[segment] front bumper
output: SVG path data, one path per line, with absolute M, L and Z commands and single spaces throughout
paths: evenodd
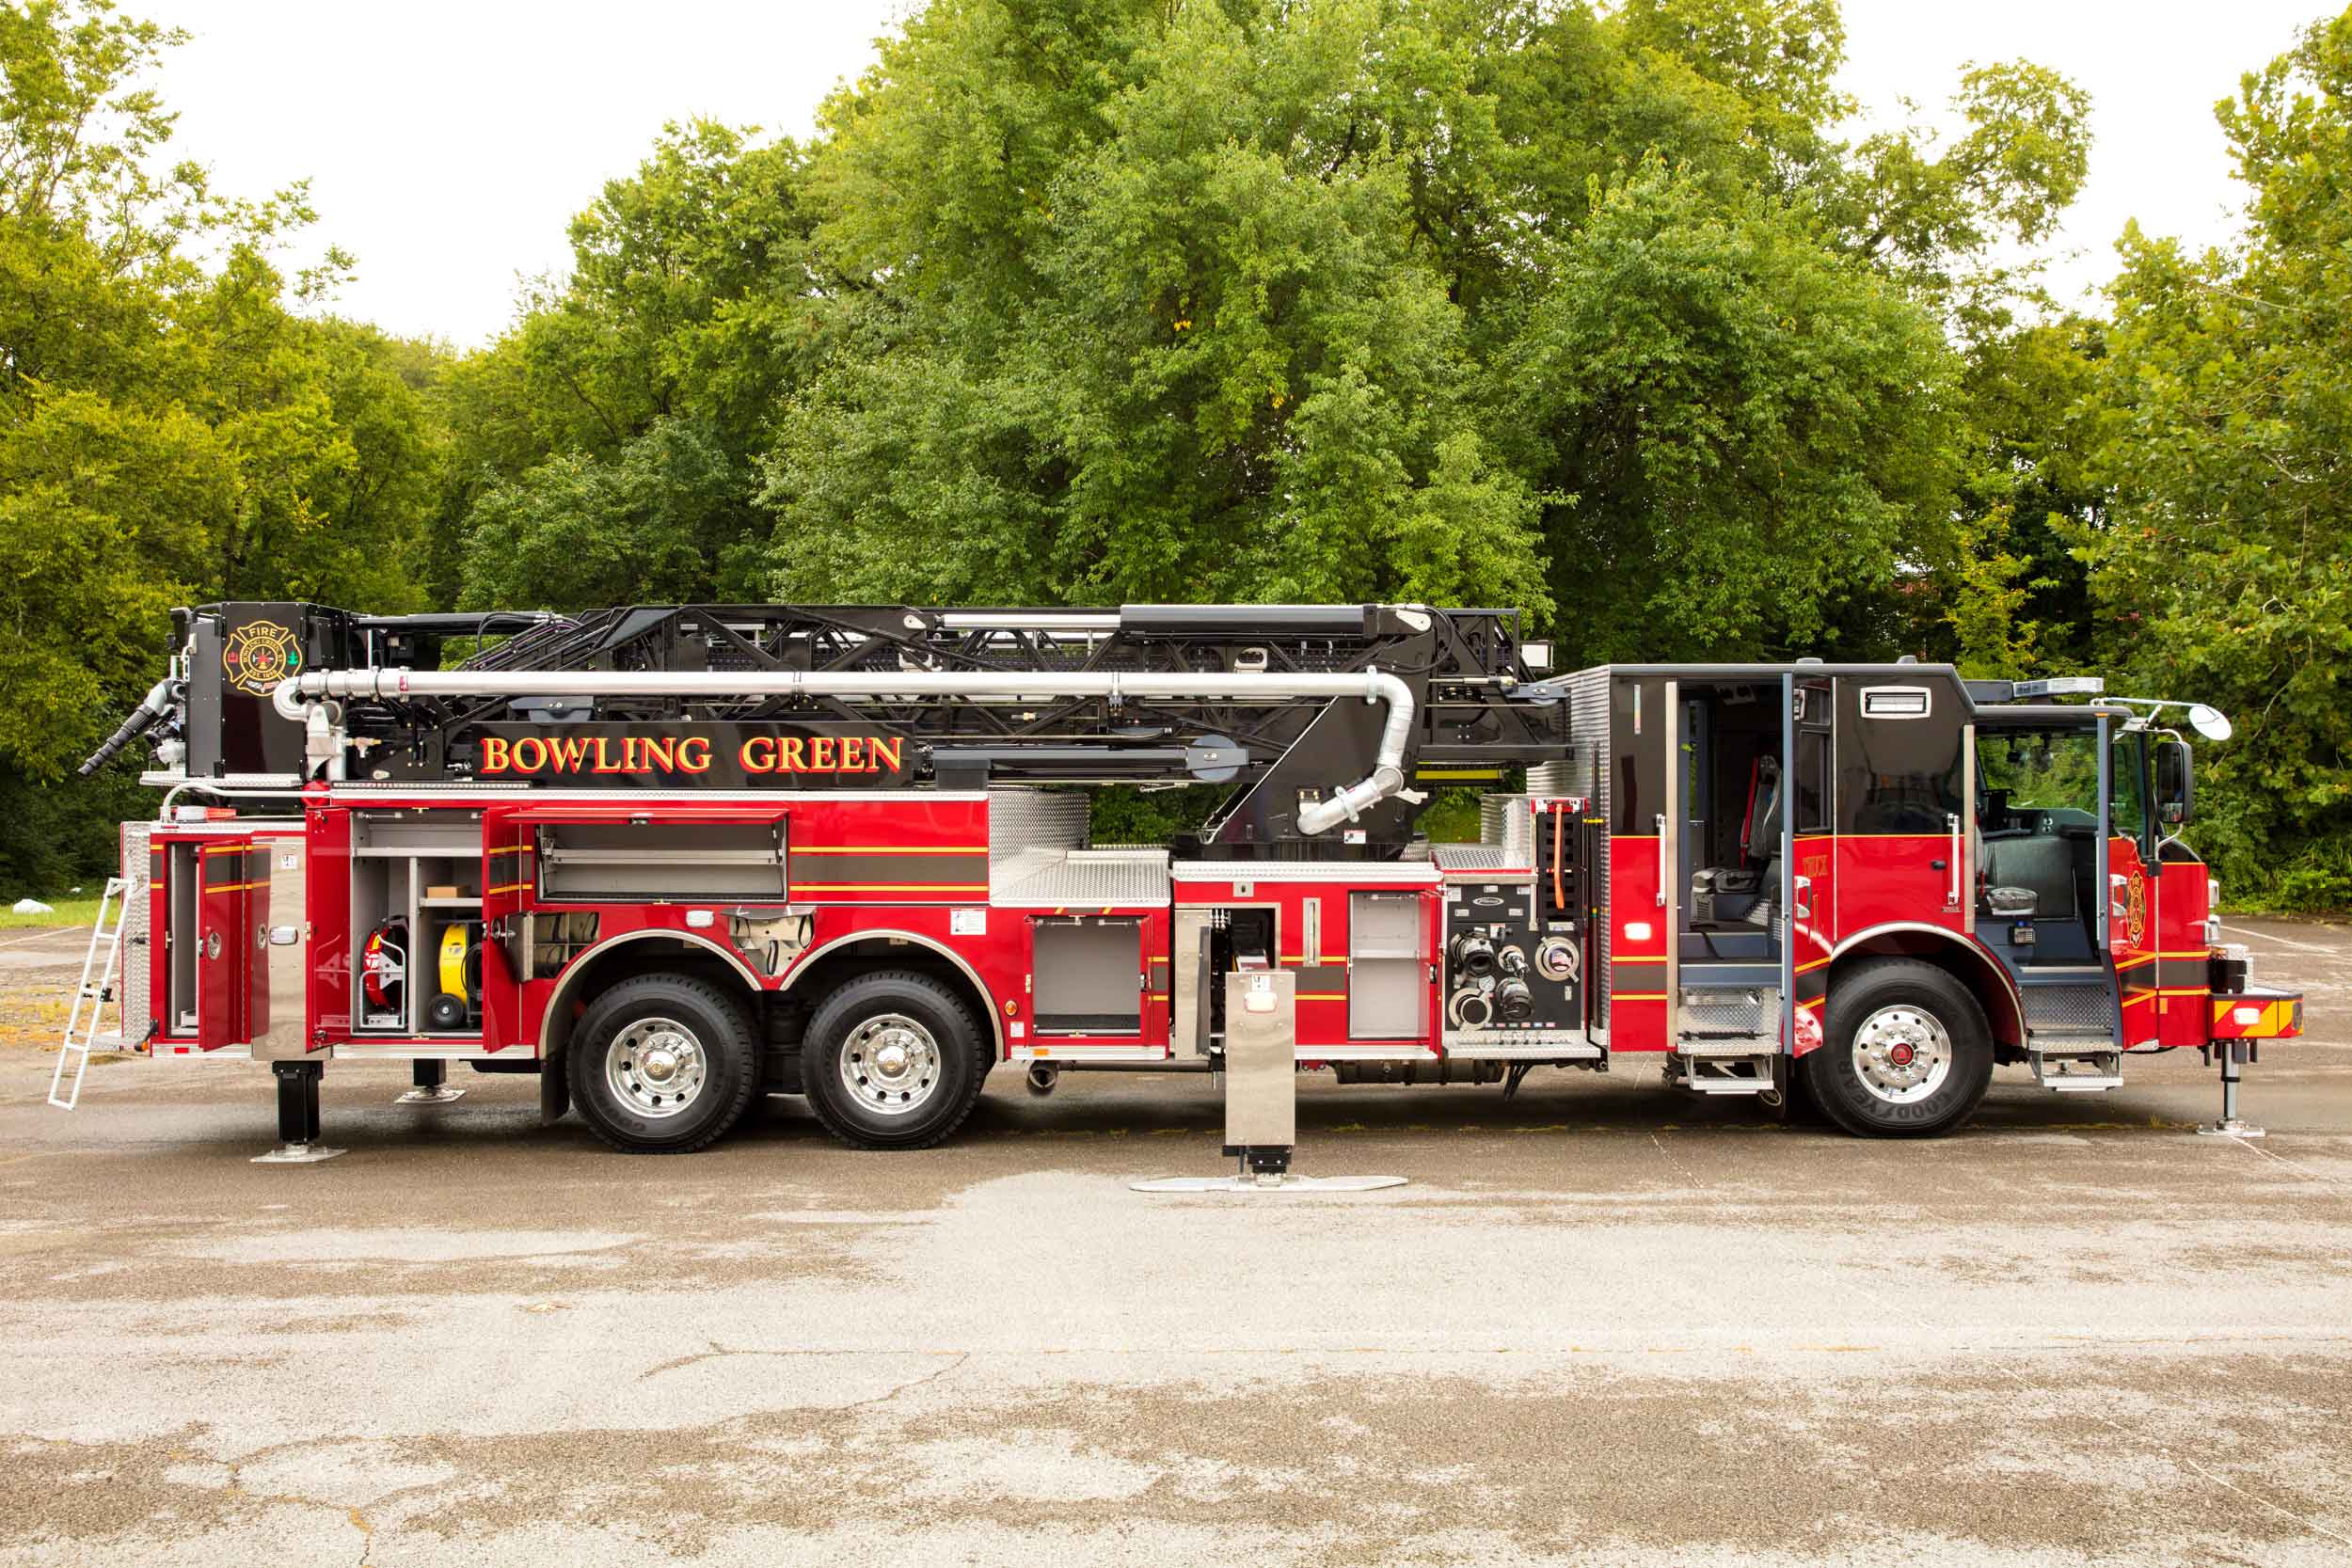
M 2303 995 L 2250 986 L 2241 992 L 2213 995 L 2210 999 L 2209 1038 L 2217 1041 L 2298 1037 L 2304 1033 Z

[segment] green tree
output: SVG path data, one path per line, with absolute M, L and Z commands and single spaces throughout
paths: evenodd
M 2245 245 L 2196 255 L 2131 229 L 2122 242 L 2123 269 L 2110 289 L 2115 316 L 2094 396 L 2100 472 L 2113 488 L 2112 510 L 2075 531 L 2098 612 L 2097 647 L 2137 690 L 2212 701 L 2234 714 L 2237 737 L 2203 750 L 2204 811 L 2214 820 L 2200 833 L 2235 895 L 2267 903 L 2339 907 L 2352 902 L 2352 714 L 2344 697 L 2352 660 L 2352 11 L 2315 25 L 2217 110 L 2249 192 Z
M 366 328 L 304 316 L 349 264 L 338 252 L 290 285 L 269 258 L 285 232 L 311 217 L 299 185 L 259 203 L 219 197 L 194 165 L 163 163 L 173 121 L 147 79 L 179 35 L 94 3 L 0 6 L 0 879 L 37 885 L 103 868 L 125 799 L 119 780 L 77 788 L 57 782 L 163 670 L 170 608 L 228 596 L 310 596 L 389 610 L 413 606 L 412 550 L 429 502 L 429 426 L 413 374 L 414 351 Z

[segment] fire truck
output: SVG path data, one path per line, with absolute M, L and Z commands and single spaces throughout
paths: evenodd
M 2168 700 L 2106 698 L 2097 680 L 1985 681 L 1920 662 L 1613 665 L 1558 674 L 1514 611 L 1400 605 L 1132 605 L 1111 610 L 639 605 L 576 614 L 373 616 L 304 603 L 220 603 L 177 612 L 170 670 L 91 764 L 147 736 L 160 814 L 124 827 L 119 1045 L 167 1063 L 268 1062 L 289 1147 L 312 1147 L 327 1062 L 409 1060 L 419 1101 L 453 1099 L 447 1066 L 535 1075 L 548 1118 L 573 1112 L 622 1151 L 694 1151 L 723 1136 L 755 1095 L 800 1095 L 833 1135 L 862 1149 L 919 1149 L 953 1134 L 999 1065 L 1045 1093 L 1065 1070 L 1221 1070 L 1240 980 L 1282 984 L 1288 1067 L 1361 1085 L 1519 1085 L 1531 1070 L 1652 1065 L 1677 1089 L 1784 1109 L 1799 1096 L 1858 1136 L 1937 1135 L 1964 1124 L 2004 1065 L 2058 1092 L 2115 1088 L 2128 1054 L 2193 1047 L 2222 1062 L 2226 1112 L 2256 1041 L 2301 1033 L 2301 997 L 2251 984 L 2244 953 L 2218 942 L 2214 879 L 2180 836 L 2194 813 L 2191 730 L 2226 738 L 2221 715 Z M 1156 844 L 1096 842 L 1089 829 L 1102 785 L 1216 791 L 1200 826 Z M 1483 788 L 1476 842 L 1431 843 L 1415 825 L 1438 791 Z

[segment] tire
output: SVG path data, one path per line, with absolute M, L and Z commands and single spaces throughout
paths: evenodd
M 938 1144 L 962 1123 L 978 1096 L 990 1054 L 987 1037 L 966 1005 L 948 986 L 924 974 L 883 970 L 856 976 L 827 996 L 811 1019 L 802 1051 L 803 1088 L 818 1120 L 841 1142 L 861 1149 L 915 1149 Z
M 1830 1022 L 1824 1045 L 1799 1061 L 1804 1087 L 1818 1109 L 1838 1127 L 1858 1137 L 1925 1137 L 1947 1133 L 1972 1115 L 1990 1086 L 1994 1057 L 1989 1030 L 1976 998 L 1959 979 L 1934 965 L 1913 959 L 1888 958 L 1867 961 L 1834 983 L 1829 1001 Z
M 707 1148 L 739 1119 L 756 1085 L 755 1030 L 742 1000 L 706 979 L 658 973 L 620 982 L 596 997 L 573 1029 L 564 1056 L 573 1101 L 589 1126 L 612 1148 L 630 1153 L 685 1153 Z

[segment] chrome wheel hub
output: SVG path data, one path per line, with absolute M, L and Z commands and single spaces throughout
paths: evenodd
M 1889 1103 L 1910 1103 L 1931 1096 L 1950 1074 L 1953 1053 L 1949 1034 L 1933 1015 L 1908 1004 L 1883 1006 L 1868 1016 L 1855 1033 L 1851 1050 L 1857 1076 L 1872 1096 Z
M 634 1115 L 660 1119 L 679 1114 L 698 1098 L 707 1079 L 707 1056 L 698 1037 L 683 1024 L 665 1018 L 650 1018 L 631 1022 L 615 1037 L 607 1052 L 607 1081 L 615 1098 Z
M 869 1018 L 851 1029 L 838 1059 L 841 1081 L 850 1094 L 867 1109 L 891 1117 L 911 1113 L 930 1099 L 941 1079 L 941 1051 L 935 1038 L 925 1025 L 901 1014 L 890 1013 Z

